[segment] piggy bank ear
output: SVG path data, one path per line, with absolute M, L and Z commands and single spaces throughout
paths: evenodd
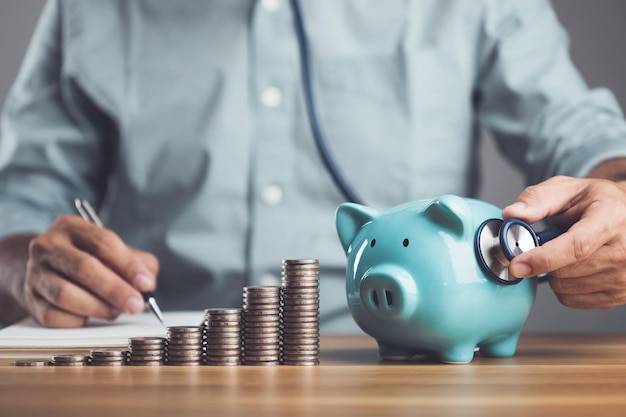
M 378 211 L 365 206 L 353 203 L 343 203 L 336 209 L 336 226 L 340 241 L 346 253 L 351 243 L 362 226 L 371 221 L 379 215 Z
M 444 195 L 434 200 L 425 210 L 425 214 L 437 223 L 449 230 L 460 237 L 464 237 L 469 231 L 467 225 L 471 224 L 471 211 L 469 205 L 463 198 L 453 195 Z

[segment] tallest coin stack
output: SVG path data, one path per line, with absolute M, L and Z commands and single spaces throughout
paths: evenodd
M 319 343 L 320 339 L 319 324 L 319 260 L 298 259 L 300 260 L 282 260 L 282 302 L 283 306 L 282 327 L 282 364 L 287 365 L 319 365 Z

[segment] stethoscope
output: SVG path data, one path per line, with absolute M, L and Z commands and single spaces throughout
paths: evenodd
M 475 251 L 480 265 L 485 273 L 491 278 L 497 282 L 508 285 L 512 285 L 521 282 L 522 278 L 515 277 L 510 274 L 508 266 L 514 257 L 540 246 L 546 242 L 555 238 L 564 232 L 554 227 L 537 233 L 531 225 L 520 219 L 514 218 L 505 220 L 497 219 L 489 219 L 483 222 L 477 230 L 474 241 Z M 544 279 L 544 275 L 537 278 Z
M 505 221 L 498 219 L 489 219 L 481 224 L 475 236 L 475 250 L 479 263 L 487 275 L 497 282 L 508 285 L 518 284 L 522 279 L 510 275 L 508 268 L 511 260 L 518 255 L 539 246 L 561 234 L 561 230 L 553 229 L 537 232 L 527 223 L 519 219 L 510 219 Z M 294 24 L 299 48 L 302 85 L 306 110 L 313 138 L 321 158 L 328 172 L 341 192 L 348 201 L 359 204 L 363 204 L 362 200 L 346 180 L 338 166 L 331 155 L 317 116 L 311 78 L 309 48 L 302 16 L 299 0 L 290 0 L 294 18 Z

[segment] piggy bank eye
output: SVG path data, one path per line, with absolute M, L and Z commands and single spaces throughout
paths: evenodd
M 406 237 L 403 241 L 403 246 L 406 247 L 409 245 L 409 239 L 407 238 Z
M 371 243 L 370 241 L 370 246 L 373 247 L 374 247 L 376 243 L 376 239 L 372 239 Z

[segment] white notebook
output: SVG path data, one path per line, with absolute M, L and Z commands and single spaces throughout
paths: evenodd
M 204 311 L 195 311 L 191 312 L 165 312 L 165 325 L 161 324 L 152 313 L 147 312 L 134 316 L 122 315 L 112 322 L 95 319 L 90 319 L 83 328 L 63 329 L 52 329 L 39 326 L 33 319 L 29 318 L 0 330 L 0 350 L 5 349 L 17 350 L 22 349 L 47 349 L 59 347 L 70 348 L 110 347 L 127 346 L 129 337 L 150 336 L 166 337 L 166 326 L 179 326 L 183 325 L 200 326 L 204 318 Z

